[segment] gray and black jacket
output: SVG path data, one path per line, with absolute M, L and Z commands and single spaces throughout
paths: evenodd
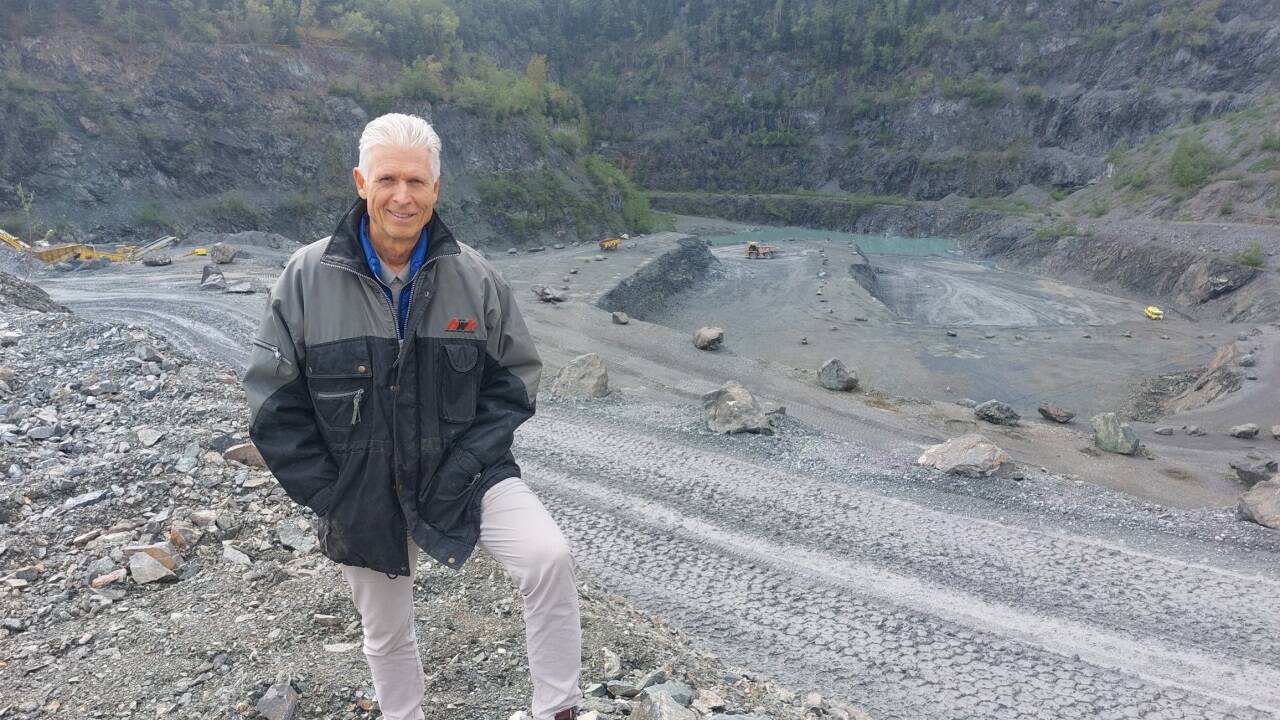
M 403 341 L 398 340 L 395 313 L 364 258 L 358 234 L 366 203 L 361 199 L 346 213 L 333 235 L 294 252 L 272 290 L 244 381 L 250 407 L 250 436 L 288 495 L 318 514 L 320 547 L 331 560 L 393 574 L 409 573 L 406 532 L 431 556 L 448 567 L 461 568 L 479 538 L 481 498 L 490 486 L 521 473 L 510 451 L 515 429 L 534 414 L 541 363 L 506 282 L 477 251 L 456 241 L 437 214 L 430 219 L 427 256 L 415 279 Z

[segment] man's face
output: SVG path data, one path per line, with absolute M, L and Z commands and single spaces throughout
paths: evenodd
M 439 191 L 439 179 L 432 180 L 431 158 L 427 149 L 377 146 L 370 150 L 369 161 L 370 178 L 364 177 L 359 168 L 353 169 L 353 176 L 358 194 L 367 201 L 371 240 L 381 243 L 406 244 L 415 243 L 431 216 Z

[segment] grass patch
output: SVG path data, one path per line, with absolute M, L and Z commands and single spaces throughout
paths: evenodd
M 1065 220 L 1039 228 L 1035 233 L 1036 240 L 1056 239 L 1064 237 L 1075 237 L 1085 235 L 1078 228 L 1077 223 L 1073 220 Z
M 1191 135 L 1184 135 L 1178 142 L 1170 158 L 1170 177 L 1177 186 L 1184 189 L 1195 189 L 1204 185 L 1212 175 L 1226 166 L 1226 161 L 1219 153 L 1202 140 Z
M 1266 256 L 1260 244 L 1254 243 L 1248 248 L 1236 254 L 1234 257 L 1235 262 L 1251 267 L 1257 268 L 1261 268 L 1265 267 Z

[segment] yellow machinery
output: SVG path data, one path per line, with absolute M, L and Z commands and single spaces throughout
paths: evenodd
M 207 256 L 208 252 L 207 248 L 195 248 L 188 254 L 195 256 L 202 257 Z
M 622 240 L 617 237 L 609 237 L 599 241 L 598 245 L 601 250 L 616 250 L 622 244 Z
M 0 228 L 0 241 L 14 249 L 37 258 L 47 264 L 54 264 L 74 258 L 84 262 L 99 259 L 105 259 L 112 262 L 124 262 L 136 259 L 151 250 L 164 246 L 176 239 L 171 236 L 167 236 L 145 246 L 122 245 L 113 250 L 100 250 L 93 245 L 77 243 L 45 246 L 32 246 Z
M 1148 306 L 1144 311 L 1145 316 L 1149 319 L 1154 320 L 1164 320 L 1164 312 L 1156 306 Z
M 774 246 L 754 241 L 748 241 L 745 250 L 745 256 L 750 259 L 773 258 L 778 249 Z

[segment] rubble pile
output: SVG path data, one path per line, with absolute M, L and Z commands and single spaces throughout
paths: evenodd
M 86 321 L 71 315 L 6 307 L 0 322 L 0 497 L 0 718 L 34 718 L 57 712 L 71 718 L 186 717 L 366 718 L 376 715 L 377 701 L 361 651 L 360 623 L 335 565 L 318 553 L 309 511 L 288 500 L 247 441 L 245 397 L 233 373 L 190 360 L 164 340 L 137 328 Z M 813 697 L 801 697 L 749 673 L 729 670 L 674 629 L 597 589 L 585 577 L 580 584 L 585 644 L 583 683 L 595 717 L 718 717 L 723 714 L 781 720 L 814 716 Z M 506 718 L 527 706 L 530 693 L 519 592 L 494 560 L 480 550 L 460 573 L 421 559 L 416 591 L 420 646 L 428 678 L 427 717 Z M 817 699 L 824 717 L 864 717 L 857 711 Z

